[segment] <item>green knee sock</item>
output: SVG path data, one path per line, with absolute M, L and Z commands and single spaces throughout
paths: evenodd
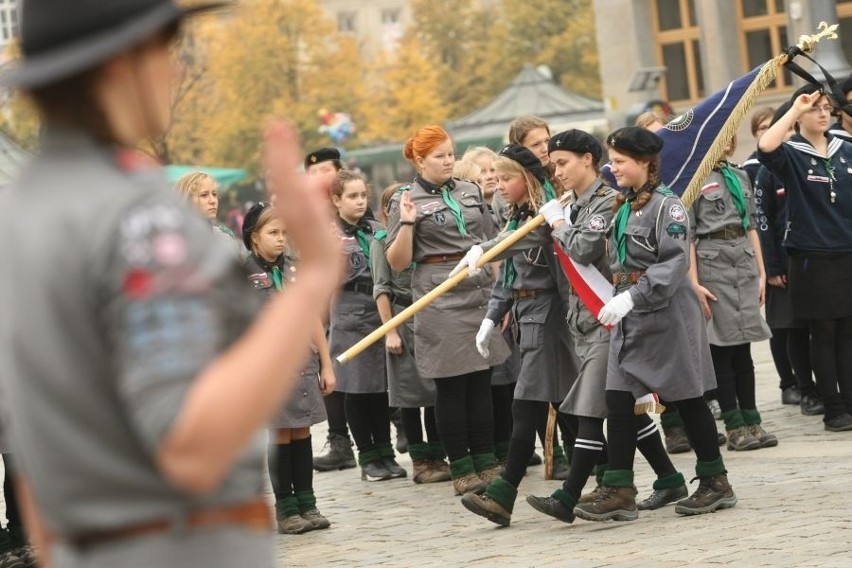
M 513 507 L 518 493 L 517 489 L 504 479 L 499 478 L 492 481 L 486 490 L 485 495 L 495 501 L 510 513 L 513 511 Z
M 597 485 L 602 486 L 603 484 L 603 479 L 604 475 L 609 468 L 608 464 L 600 464 L 596 466 L 596 481 Z
M 731 431 L 744 426 L 746 424 L 743 417 L 743 413 L 738 409 L 727 411 L 722 413 L 722 417 L 727 431 Z
M 510 445 L 509 441 L 503 441 L 499 442 L 495 442 L 495 454 L 496 458 L 500 460 L 505 459 L 508 455 L 509 445 Z
M 422 442 L 418 443 L 409 444 L 409 454 L 412 460 L 426 460 L 431 459 L 432 455 L 428 444 Z
M 759 412 L 756 408 L 754 409 L 741 409 L 740 411 L 745 425 L 757 425 L 761 424 L 761 417 Z
M 298 504 L 299 512 L 303 513 L 308 510 L 316 508 L 316 499 L 313 489 L 309 490 L 299 491 L 295 493 L 295 497 Z
M 390 442 L 386 442 L 377 446 L 381 458 L 386 458 L 395 459 L 396 456 Z
M 432 442 L 428 442 L 430 450 L 431 458 L 437 460 L 444 460 L 446 457 L 446 452 L 441 442 Z
M 555 490 L 551 497 L 556 498 L 560 503 L 570 511 L 572 511 L 577 504 L 577 499 L 572 496 L 562 488 Z
M 472 457 L 476 472 L 481 472 L 496 467 L 496 459 L 494 453 L 482 453 L 478 454 L 473 454 Z
M 608 469 L 603 476 L 602 485 L 608 487 L 633 487 L 634 483 L 634 470 L 618 470 Z
M 653 484 L 653 489 L 657 490 L 675 488 L 685 485 L 685 480 L 683 476 L 679 471 L 675 473 L 661 478 L 656 479 Z
M 469 455 L 457 460 L 450 462 L 450 471 L 452 479 L 457 479 L 476 472 L 474 465 L 474 459 Z
M 685 427 L 680 413 L 676 410 L 670 410 L 672 411 L 667 411 L 660 414 L 661 425 L 664 433 L 666 433 L 673 427 Z
M 360 466 L 363 466 L 373 462 L 380 461 L 382 457 L 381 452 L 379 448 L 374 448 L 367 450 L 358 452 L 358 461 Z
M 724 465 L 722 455 L 715 460 L 707 462 L 698 461 L 695 468 L 696 474 L 699 478 L 710 477 L 727 473 Z
M 277 519 L 282 519 L 294 515 L 300 515 L 300 508 L 296 496 L 292 494 L 290 494 L 276 500 L 275 507 Z
M 562 447 L 558 444 L 554 443 L 553 446 L 553 464 L 568 462 L 570 465 L 570 460 L 566 457 L 566 453 L 564 452 Z M 572 451 L 573 454 L 573 448 Z

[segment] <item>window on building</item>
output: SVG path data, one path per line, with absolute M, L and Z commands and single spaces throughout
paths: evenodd
M 736 3 L 741 37 L 740 48 L 743 71 L 746 72 L 778 55 L 788 46 L 787 37 L 787 20 L 783 0 L 740 0 Z M 793 82 L 792 74 L 785 69 L 768 88 L 771 89 L 789 89 Z
M 337 13 L 338 23 L 338 31 L 345 33 L 354 33 L 356 30 L 356 13 L 354 12 L 345 11 Z
M 839 26 L 838 31 L 839 38 L 846 61 L 852 64 L 852 0 L 837 0 L 837 13 Z
M 401 10 L 397 8 L 392 9 L 383 9 L 381 13 L 381 21 L 383 25 L 397 24 L 400 22 L 401 14 Z
M 662 97 L 671 102 L 689 103 L 700 99 L 705 95 L 700 56 L 700 35 L 695 12 L 695 0 L 652 0 L 658 57 L 659 63 L 667 68 L 665 76 L 661 83 Z

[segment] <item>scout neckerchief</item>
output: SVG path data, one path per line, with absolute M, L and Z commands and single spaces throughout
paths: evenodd
M 555 190 L 549 180 L 545 179 L 544 183 L 542 184 L 544 192 L 545 197 L 545 201 L 549 201 L 555 199 L 556 199 L 556 194 Z
M 613 230 L 613 237 L 616 247 L 616 251 L 619 262 L 624 267 L 626 263 L 627 254 L 626 247 L 626 228 L 629 219 L 631 208 L 631 204 L 639 194 L 631 189 L 628 193 L 627 199 L 620 207 L 616 215 Z
M 750 223 L 747 208 L 746 202 L 741 183 L 738 177 L 726 162 L 720 163 L 720 170 L 726 184 L 732 196 L 735 207 L 741 219 L 743 229 L 747 231 L 750 227 Z
M 514 265 L 513 259 L 510 257 L 503 259 L 502 280 L 504 288 L 511 289 L 514 283 L 517 274 Z M 522 221 L 526 220 L 530 214 L 530 208 L 528 203 L 525 203 L 515 210 L 506 228 L 507 232 L 515 231 Z
M 284 261 L 285 255 L 283 254 L 277 258 L 274 262 L 268 262 L 257 254 L 252 255 L 263 270 L 270 272 L 275 289 L 279 291 L 283 289 L 284 285 L 283 278 L 283 273 L 280 266 Z
M 415 180 L 428 192 L 434 195 L 440 192 L 443 200 L 453 215 L 459 233 L 464 237 L 468 236 L 466 225 L 461 209 L 461 206 L 452 194 L 452 191 L 455 187 L 455 181 L 451 178 L 443 184 L 439 186 L 429 182 L 418 175 Z
M 349 224 L 349 223 L 341 218 L 345 233 L 350 235 L 354 234 L 362 251 L 366 258 L 368 263 L 370 262 L 370 241 L 367 236 L 367 234 L 372 234 L 373 230 L 365 219 L 361 219 L 354 225 Z
M 275 287 L 278 291 L 282 290 L 283 286 L 283 282 L 281 269 L 276 265 L 272 267 L 272 275 L 273 283 Z

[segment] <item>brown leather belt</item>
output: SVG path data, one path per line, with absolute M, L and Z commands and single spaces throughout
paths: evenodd
M 728 228 L 702 235 L 698 235 L 697 239 L 712 239 L 731 240 L 740 238 L 745 236 L 746 232 L 742 227 L 735 227 L 733 228 Z
M 615 272 L 612 276 L 612 280 L 613 284 L 617 286 L 620 285 L 635 284 L 641 277 L 644 273 L 644 271 L 635 271 L 633 272 Z
M 82 548 L 113 541 L 153 535 L 183 528 L 194 529 L 228 525 L 244 527 L 257 532 L 268 532 L 274 529 L 270 507 L 263 499 L 246 503 L 229 505 L 190 512 L 178 520 L 162 519 L 119 528 L 85 534 L 68 538 L 69 543 Z
M 426 256 L 418 262 L 426 264 L 430 264 L 446 262 L 457 262 L 464 258 L 466 254 L 460 253 L 455 254 L 441 255 L 434 255 Z
M 542 294 L 552 292 L 552 290 L 546 289 L 523 289 L 521 290 L 512 290 L 512 295 L 513 299 L 534 298 Z

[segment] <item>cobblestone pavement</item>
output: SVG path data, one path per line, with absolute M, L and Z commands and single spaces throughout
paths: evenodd
M 545 517 L 528 506 L 523 498 L 526 494 L 547 495 L 560 486 L 558 482 L 543 480 L 543 466 L 531 467 L 520 488 L 510 528 L 501 528 L 465 510 L 449 484 L 414 485 L 409 479 L 370 483 L 361 481 L 358 469 L 315 474 L 315 487 L 320 510 L 333 522 L 331 529 L 293 536 L 276 536 L 279 566 L 474 566 L 663 567 L 688 565 L 707 566 L 851 566 L 852 558 L 852 433 L 825 433 L 820 417 L 803 417 L 796 406 L 782 406 L 767 341 L 753 347 L 757 373 L 757 398 L 765 429 L 778 435 L 779 446 L 750 452 L 722 452 L 739 502 L 734 509 L 693 517 L 680 517 L 671 506 L 656 511 L 640 513 L 638 521 L 595 523 L 578 520 L 569 525 Z M 653 475 L 641 456 L 637 455 L 636 482 L 642 496 L 650 492 Z M 688 479 L 694 474 L 694 454 L 673 455 L 674 463 Z M 313 429 L 314 451 L 320 453 L 326 434 L 325 423 Z M 411 460 L 405 454 L 397 460 L 411 473 Z

